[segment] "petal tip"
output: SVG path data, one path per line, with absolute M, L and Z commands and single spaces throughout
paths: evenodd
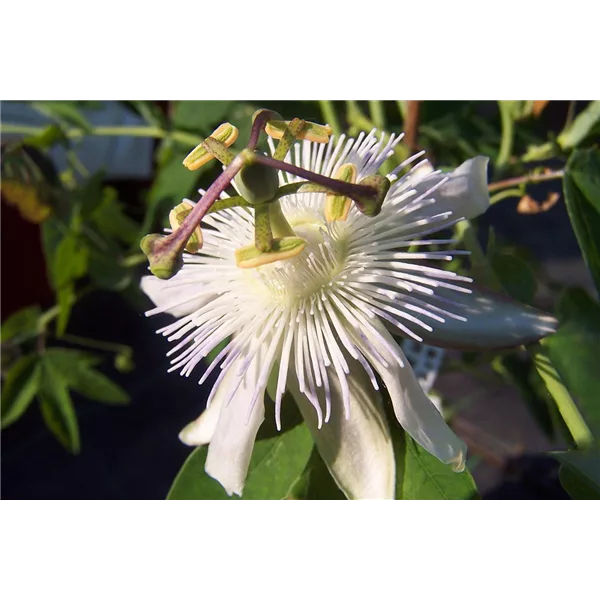
M 451 460 L 449 464 L 451 464 L 453 472 L 457 473 L 461 473 L 465 470 L 466 466 L 466 454 L 461 451 L 453 460 Z

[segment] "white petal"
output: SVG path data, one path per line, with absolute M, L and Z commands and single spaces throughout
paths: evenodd
M 241 497 L 258 429 L 264 420 L 264 394 L 266 385 L 257 390 L 257 383 L 268 345 L 263 344 L 261 348 L 243 376 L 243 380 L 230 402 L 227 403 L 230 387 L 224 388 L 225 401 L 221 409 L 216 427 L 209 446 L 205 467 L 206 473 L 220 482 L 229 495 L 236 494 Z M 235 377 L 243 359 L 237 359 L 229 368 Z M 257 399 L 250 413 L 251 400 L 257 394 Z M 228 379 L 226 375 L 221 384 L 225 384 Z M 222 392 L 219 388 L 217 395 Z
M 196 282 L 188 283 L 181 283 L 178 275 L 169 280 L 163 280 L 153 276 L 144 276 L 141 280 L 141 286 L 142 290 L 152 301 L 159 308 L 165 308 L 164 312 L 172 315 L 176 317 L 180 317 L 191 314 L 206 303 L 207 299 L 206 295 L 199 295 L 198 292 L 201 285 Z
M 489 196 L 487 178 L 487 165 L 489 161 L 488 157 L 482 156 L 477 156 L 466 161 L 451 173 L 434 174 L 420 180 L 415 187 L 418 195 L 422 194 L 445 178 L 449 179 L 432 193 L 431 197 L 435 198 L 436 202 L 420 211 L 418 215 L 433 214 L 438 214 L 448 211 L 452 211 L 451 221 L 462 217 L 471 219 L 483 213 L 488 209 L 490 200 Z
M 466 322 L 447 317 L 443 323 L 424 318 L 433 328 L 433 332 L 419 331 L 426 343 L 438 346 L 459 349 L 484 349 L 513 347 L 536 341 L 556 331 L 557 321 L 554 317 L 530 306 L 519 303 L 505 295 L 462 284 L 460 286 L 472 291 L 468 294 L 448 289 L 437 288 L 434 296 L 428 298 L 428 302 L 466 318 Z M 460 304 L 460 306 L 443 303 L 442 298 Z
M 379 392 L 375 390 L 361 365 L 354 363 L 347 378 L 350 394 L 350 419 L 345 419 L 339 380 L 334 376 L 330 376 L 332 409 L 330 420 L 318 430 L 316 412 L 304 394 L 299 391 L 298 382 L 294 372 L 290 371 L 288 379 L 288 389 L 295 399 L 306 422 L 310 429 L 320 454 L 337 484 L 349 499 L 393 499 L 395 484 L 395 463 L 390 435 Z
M 179 434 L 179 439 L 185 444 L 191 446 L 198 446 L 207 444 L 211 441 L 215 431 L 228 386 L 231 382 L 231 377 L 229 380 L 225 377 L 211 402 L 210 406 L 206 408 L 198 418 L 187 425 Z
M 422 390 L 406 358 L 389 333 L 380 324 L 374 325 L 378 332 L 387 343 L 396 346 L 398 356 L 403 359 L 403 367 L 398 363 L 389 350 L 378 337 L 365 330 L 365 333 L 375 348 L 387 362 L 388 366 L 382 366 L 377 356 L 374 355 L 369 345 L 356 338 L 356 342 L 375 368 L 377 369 L 389 392 L 395 414 L 400 424 L 417 443 L 444 463 L 452 465 L 454 470 L 458 472 L 464 470 L 467 450 L 466 444 L 455 435 L 435 406 Z

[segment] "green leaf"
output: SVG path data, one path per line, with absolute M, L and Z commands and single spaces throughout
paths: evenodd
M 3 428 L 15 422 L 26 410 L 34 398 L 37 392 L 39 384 L 39 368 L 38 357 L 35 353 L 19 358 L 7 372 L 2 388 L 1 405 L 1 423 Z
M 600 124 L 600 101 L 596 100 L 590 103 L 558 137 L 558 142 L 563 150 L 568 150 L 578 145 L 594 132 L 595 132 Z
M 106 175 L 104 171 L 100 170 L 88 178 L 83 182 L 74 190 L 70 194 L 70 202 L 72 206 L 78 206 L 81 212 L 81 217 L 86 220 L 98 207 L 105 196 L 103 186 Z
M 129 104 L 148 124 L 156 126 L 163 130 L 168 130 L 168 122 L 163 112 L 154 101 L 130 101 L 125 104 Z
M 29 306 L 14 313 L 2 324 L 0 332 L 0 340 L 3 342 L 13 339 L 17 343 L 21 340 L 28 339 L 38 334 L 38 320 L 41 315 L 41 311 L 39 306 Z
M 572 498 L 580 500 L 600 500 L 600 450 L 585 452 L 572 451 L 562 452 L 554 452 L 550 454 L 562 464 L 559 473 L 559 478 L 564 488 Z
M 589 269 L 598 291 L 600 292 L 600 150 L 595 148 L 584 150 L 575 150 L 568 161 L 563 182 L 564 195 L 569 216 L 585 261 Z
M 139 237 L 139 226 L 137 222 L 125 214 L 123 205 L 119 202 L 117 193 L 115 189 L 110 187 L 105 187 L 102 191 L 102 199 L 91 215 L 91 220 L 96 226 L 102 235 L 122 242 L 128 245 L 136 243 Z
M 288 495 L 288 499 L 307 500 L 346 500 L 344 493 L 340 490 L 335 482 L 316 448 L 314 448 L 308 463 L 304 471 L 293 486 Z
M 227 114 L 234 104 L 234 101 L 180 101 L 176 103 L 173 113 L 173 124 L 178 128 L 198 132 L 204 135 L 209 135 L 213 131 L 215 127 L 225 120 Z
M 52 365 L 55 370 L 62 378 L 69 388 L 90 399 L 110 404 L 127 404 L 131 401 L 126 391 L 116 384 L 103 374 L 91 367 L 96 361 L 95 357 L 91 357 L 87 354 L 78 351 L 59 348 L 51 348 L 46 351 L 45 357 Z
M 69 147 L 69 141 L 61 127 L 55 124 L 51 124 L 44 128 L 43 131 L 38 134 L 24 138 L 23 143 L 27 145 L 35 147 L 39 149 L 47 149 L 58 143 L 65 147 Z
M 59 312 L 56 322 L 56 334 L 60 337 L 65 333 L 72 309 L 76 302 L 76 296 L 74 286 L 73 284 L 68 284 L 58 290 L 56 295 Z
M 89 265 L 89 275 L 93 282 L 100 288 L 115 291 L 123 291 L 132 281 L 132 274 L 130 270 L 125 267 L 120 263 L 121 258 L 121 254 L 110 250 L 105 253 L 93 250 L 90 252 Z
M 83 240 L 77 235 L 73 233 L 69 233 L 59 242 L 54 256 L 52 261 L 53 265 L 52 270 L 55 289 L 60 289 L 67 286 L 77 279 L 84 276 L 87 272 L 89 251 Z
M 600 353 L 600 305 L 590 298 L 585 291 L 578 289 L 570 289 L 564 295 L 559 305 L 559 319 L 561 326 L 557 332 L 542 341 L 555 368 L 568 389 L 577 399 L 586 422 L 595 437 L 600 438 L 600 379 L 598 375 L 598 369 Z
M 400 431 L 398 427 L 393 427 L 394 450 L 396 458 L 396 493 L 398 498 L 408 500 L 469 499 L 478 499 L 479 495 L 476 484 L 467 468 L 461 473 L 454 473 L 451 466 L 443 463 L 419 446 L 407 433 Z
M 41 378 L 38 393 L 42 415 L 49 429 L 66 449 L 75 454 L 80 451 L 80 437 L 76 414 L 68 391 L 66 383 L 59 373 L 55 370 L 52 361 L 43 356 L 41 360 Z
M 548 355 L 540 345 L 529 348 L 537 372 L 542 382 L 553 401 L 567 430 L 566 432 L 579 447 L 587 447 L 593 440 L 593 436 L 577 405 L 558 374 Z
M 161 166 L 147 197 L 147 209 L 142 228 L 142 232 L 149 232 L 153 227 L 156 219 L 162 219 L 174 205 L 179 204 L 183 198 L 190 197 L 196 188 L 200 171 L 191 171 L 185 168 L 182 163 L 190 150 L 174 149 L 168 159 Z M 159 147 L 158 154 L 161 151 Z
M 279 499 L 286 498 L 301 475 L 309 459 L 313 446 L 312 438 L 306 426 L 301 424 L 288 431 L 277 436 L 260 440 L 255 443 L 253 452 L 243 493 L 243 500 L 264 499 Z M 168 499 L 175 500 L 198 499 L 240 499 L 235 496 L 229 497 L 218 482 L 207 475 L 204 470 L 208 448 L 204 446 L 196 449 L 189 456 L 176 478 L 168 495 Z
M 545 433 L 551 438 L 555 435 L 554 427 L 546 391 L 543 398 L 538 392 L 538 390 L 533 381 L 534 376 L 532 360 L 522 360 L 514 351 L 510 353 L 501 355 L 494 357 L 491 363 L 492 368 L 504 377 L 508 382 L 517 387 L 524 402 L 531 414 L 536 420 Z
M 42 102 L 33 102 L 32 107 L 45 115 L 62 123 L 80 128 L 89 133 L 94 129 L 87 119 L 83 116 L 76 103 L 72 101 L 44 101 Z
M 534 272 L 524 260 L 512 254 L 496 252 L 491 257 L 491 265 L 503 288 L 509 295 L 517 300 L 526 304 L 531 304 L 535 294 L 537 286 Z

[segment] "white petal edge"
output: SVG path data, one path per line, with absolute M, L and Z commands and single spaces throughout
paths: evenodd
M 189 446 L 200 446 L 210 443 L 215 432 L 219 417 L 224 401 L 228 387 L 233 379 L 226 376 L 223 380 L 210 404 L 197 419 L 191 422 L 180 432 L 179 437 L 180 441 Z
M 448 289 L 437 288 L 434 296 L 427 299 L 430 304 L 439 306 L 465 318 L 466 322 L 447 317 L 443 323 L 424 318 L 433 328 L 433 332 L 419 331 L 425 343 L 437 346 L 458 349 L 492 349 L 509 348 L 536 341 L 557 331 L 558 322 L 554 317 L 535 308 L 518 302 L 508 296 L 471 285 L 461 284 L 462 288 L 469 289 L 471 293 L 464 293 Z M 444 299 L 462 306 L 447 304 Z
M 299 391 L 298 383 L 295 373 L 291 370 L 288 377 L 288 390 L 294 398 L 310 430 L 318 450 L 338 486 L 349 499 L 393 499 L 395 495 L 395 461 L 390 433 L 379 392 L 375 390 L 361 365 L 355 364 L 346 379 L 350 390 L 350 419 L 345 419 L 339 380 L 334 376 L 330 377 L 332 410 L 330 420 L 319 429 L 317 425 L 316 411 L 304 394 Z
M 387 362 L 385 368 L 373 353 L 370 346 L 358 338 L 354 340 L 379 373 L 388 390 L 396 417 L 403 428 L 418 444 L 445 464 L 450 464 L 455 472 L 464 471 L 467 451 L 467 445 L 455 435 L 433 403 L 423 391 L 408 361 L 399 347 L 397 347 L 398 356 L 403 360 L 403 367 L 398 363 L 386 346 L 373 334 L 365 329 L 365 334 L 376 349 Z M 374 327 L 387 344 L 397 346 L 392 336 L 381 324 L 373 322 Z
M 257 389 L 258 378 L 269 345 L 263 343 L 245 373 L 241 384 L 229 402 L 230 385 L 220 389 L 228 378 L 224 376 L 216 395 L 223 393 L 224 399 L 215 430 L 209 445 L 205 468 L 206 473 L 221 483 L 228 495 L 242 495 L 248 469 L 257 433 L 264 419 L 264 395 L 266 384 Z M 235 375 L 243 360 L 239 358 L 229 366 L 235 386 Z M 252 398 L 256 396 L 256 401 L 249 414 Z
M 448 211 L 452 211 L 451 220 L 461 218 L 472 219 L 482 214 L 489 208 L 490 202 L 487 177 L 487 166 L 490 158 L 483 156 L 476 156 L 464 162 L 452 172 L 432 174 L 421 179 L 414 187 L 419 196 L 446 178 L 449 179 L 430 194 L 436 202 L 422 209 L 419 215 L 438 214 Z
M 165 308 L 164 312 L 172 315 L 178 318 L 189 315 L 194 312 L 206 303 L 207 299 L 206 295 L 202 295 L 198 299 L 198 283 L 193 282 L 180 283 L 179 274 L 169 280 L 163 280 L 153 276 L 144 276 L 141 280 L 141 289 L 147 295 L 157 308 Z M 184 272 L 183 269 L 180 274 Z

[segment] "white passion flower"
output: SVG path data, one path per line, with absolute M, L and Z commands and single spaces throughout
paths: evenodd
M 456 252 L 443 250 L 453 242 L 433 236 L 464 218 L 473 218 L 488 209 L 487 158 L 478 155 L 448 174 L 434 173 L 426 160 L 417 164 L 401 178 L 397 174 L 420 157 L 418 153 L 386 176 L 392 182 L 379 215 L 368 218 L 352 205 L 345 219 L 329 222 L 325 215 L 326 193 L 306 193 L 284 196 L 278 203 L 293 232 L 307 242 L 303 251 L 295 257 L 250 269 L 236 267 L 235 251 L 254 242 L 254 223 L 251 209 L 236 207 L 209 214 L 203 220 L 203 247 L 197 253 L 184 255 L 184 267 L 168 282 L 150 275 L 142 279 L 142 289 L 156 305 L 147 315 L 167 312 L 177 319 L 159 332 L 175 345 L 170 351 L 172 370 L 188 377 L 207 354 L 225 340 L 230 340 L 198 380 L 201 385 L 215 369 L 219 374 L 204 412 L 181 432 L 180 439 L 188 445 L 209 445 L 205 470 L 231 494 L 241 495 L 257 432 L 264 419 L 265 391 L 270 380 L 278 427 L 284 391 L 290 390 L 336 483 L 349 498 L 394 498 L 395 468 L 390 431 L 384 408 L 377 375 L 386 387 L 398 422 L 422 447 L 458 472 L 464 468 L 467 446 L 452 431 L 420 386 L 394 335 L 434 345 L 467 348 L 510 347 L 540 338 L 555 330 L 555 319 L 500 295 L 485 293 L 470 285 L 472 280 L 433 265 L 452 259 Z M 285 161 L 333 178 L 342 165 L 355 165 L 357 181 L 378 172 L 401 138 L 393 136 L 386 142 L 374 132 L 322 145 L 307 141 L 295 144 Z M 296 176 L 279 172 L 280 185 L 300 181 Z

